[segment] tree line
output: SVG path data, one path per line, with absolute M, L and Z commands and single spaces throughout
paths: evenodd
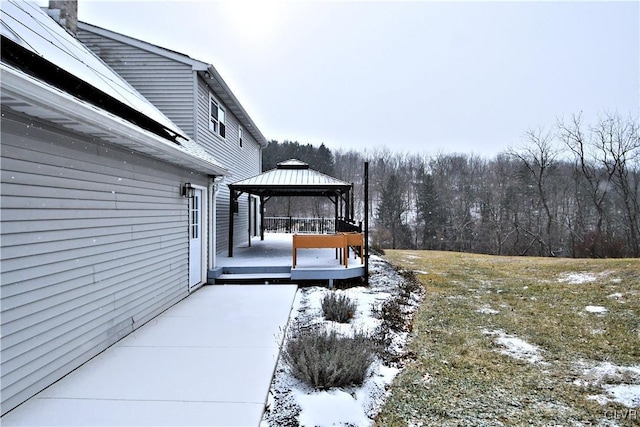
M 325 146 L 273 141 L 263 151 L 263 170 L 272 169 L 277 162 L 293 158 L 307 162 L 314 169 L 354 184 L 354 208 L 357 219 L 363 213 L 363 162 L 369 161 L 371 229 L 372 245 L 384 248 L 429 249 L 507 255 L 586 257 L 640 257 L 640 137 L 637 120 L 607 113 L 594 124 L 587 125 L 578 114 L 567 121 L 560 121 L 551 129 L 528 130 L 520 145 L 489 159 L 473 154 L 413 154 L 393 152 L 386 148 L 365 152 L 350 150 L 330 150 Z M 296 198 L 267 204 L 267 216 L 333 216 L 333 206 L 330 201 Z

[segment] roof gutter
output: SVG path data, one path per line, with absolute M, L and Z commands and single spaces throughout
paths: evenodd
M 167 140 L 141 128 L 115 115 L 76 98 L 36 79 L 3 63 L 0 63 L 0 79 L 2 83 L 2 92 L 14 96 L 42 109 L 63 114 L 70 119 L 113 137 L 110 141 L 128 148 L 133 144 L 138 147 L 140 152 L 170 163 L 209 175 L 229 175 L 229 171 L 218 165 L 196 157 L 182 150 L 175 144 Z

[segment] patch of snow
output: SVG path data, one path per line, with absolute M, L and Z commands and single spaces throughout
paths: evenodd
M 628 367 L 615 365 L 609 362 L 602 362 L 602 363 L 590 366 L 584 367 L 583 366 L 582 373 L 588 379 L 599 381 L 601 381 L 603 377 L 607 377 L 616 379 L 620 379 L 624 374 L 637 375 L 640 381 L 640 366 L 630 366 Z M 585 365 L 585 362 L 580 364 Z
M 609 399 L 604 395 L 601 394 L 597 395 L 589 395 L 588 394 L 587 399 L 594 400 L 599 404 L 603 406 L 610 402 L 609 401 Z
M 608 298 L 615 299 L 618 303 L 623 304 L 625 304 L 627 299 L 623 293 L 617 292 L 607 296 Z
M 585 311 L 592 313 L 605 313 L 608 311 L 605 307 L 601 306 L 597 306 L 587 305 L 589 306 L 585 306 Z
M 584 378 L 575 380 L 574 384 L 578 386 L 585 387 L 593 386 L 602 388 L 605 393 L 587 396 L 588 398 L 594 400 L 600 404 L 605 405 L 611 402 L 615 402 L 631 408 L 635 408 L 640 407 L 640 366 L 619 366 L 606 361 L 599 364 L 591 364 L 580 362 L 583 367 L 581 372 Z
M 296 391 L 295 396 L 301 408 L 298 420 L 300 425 L 309 426 L 325 426 L 340 425 L 345 423 L 360 426 L 368 426 L 372 424 L 372 420 L 367 417 L 362 407 L 354 397 L 344 391 L 335 390 L 324 391 L 307 394 Z
M 500 312 L 497 310 L 493 309 L 489 307 L 482 307 L 475 311 L 482 314 L 497 314 Z
M 426 271 L 422 270 L 412 270 L 417 274 L 421 274 L 425 275 L 430 274 Z
M 604 388 L 612 401 L 619 403 L 627 407 L 634 408 L 640 407 L 640 384 L 620 384 L 618 385 L 606 385 Z
M 572 273 L 564 273 L 560 275 L 557 281 L 562 283 L 577 284 L 581 284 L 593 282 L 603 277 L 608 276 L 609 272 L 594 273 L 588 272 L 574 272 Z
M 540 348 L 529 343 L 515 336 L 506 334 L 504 331 L 498 330 L 488 331 L 490 330 L 483 330 L 482 332 L 487 335 L 497 336 L 496 343 L 504 347 L 505 348 L 499 352 L 501 353 L 520 360 L 524 360 L 533 363 L 543 363 L 540 354 Z

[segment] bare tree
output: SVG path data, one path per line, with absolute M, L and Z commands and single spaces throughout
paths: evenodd
M 556 224 L 550 203 L 549 184 L 552 179 L 557 163 L 558 152 L 553 143 L 553 136 L 550 132 L 539 129 L 537 130 L 529 130 L 526 135 L 526 143 L 520 151 L 511 150 L 511 155 L 520 160 L 525 169 L 528 180 L 535 189 L 537 196 L 537 201 L 531 204 L 534 209 L 531 213 L 536 212 L 542 208 L 543 214 L 539 216 L 535 229 L 530 226 L 523 230 L 540 245 L 540 255 L 554 256 L 556 236 L 554 228 Z
M 569 150 L 573 153 L 577 175 L 575 175 L 576 189 L 576 215 L 585 213 L 586 207 L 581 206 L 581 197 L 582 191 L 586 194 L 596 213 L 595 230 L 589 230 L 587 224 L 581 224 L 583 229 L 577 238 L 581 241 L 582 246 L 586 246 L 589 256 L 596 257 L 609 255 L 605 249 L 606 243 L 609 239 L 605 234 L 603 227 L 606 215 L 606 204 L 615 170 L 603 168 L 598 158 L 598 145 L 589 134 L 585 135 L 580 115 L 574 115 L 569 123 L 559 122 L 558 127 L 561 139 Z M 587 223 L 586 217 L 579 217 L 578 221 Z
M 631 248 L 631 256 L 640 257 L 640 246 L 639 242 L 640 234 L 640 210 L 639 199 L 640 183 L 638 177 L 638 167 L 640 163 L 640 140 L 637 123 L 633 119 L 624 120 L 617 114 L 607 114 L 593 130 L 597 138 L 598 147 L 602 156 L 601 161 L 613 183 L 615 190 L 621 198 L 625 209 L 626 225 L 629 236 L 629 244 Z

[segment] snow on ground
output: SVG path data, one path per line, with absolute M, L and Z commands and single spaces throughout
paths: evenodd
M 593 282 L 610 274 L 609 272 L 594 273 L 588 272 L 573 272 L 571 273 L 564 273 L 559 275 L 558 282 L 572 284 L 580 284 Z
M 497 314 L 500 312 L 497 310 L 493 309 L 489 307 L 482 307 L 476 310 L 476 312 L 483 314 Z
M 345 425 L 368 426 L 373 424 L 373 419 L 381 408 L 388 394 L 388 388 L 395 377 L 400 371 L 401 367 L 388 365 L 380 359 L 376 359 L 369 369 L 369 373 L 362 386 L 322 391 L 314 390 L 292 376 L 283 362 L 279 360 L 269 395 L 267 407 L 260 427 L 273 427 L 307 425 L 312 426 L 341 426 Z M 345 335 L 349 335 L 356 331 L 368 333 L 373 332 L 382 322 L 374 316 L 372 308 L 377 307 L 386 300 L 398 294 L 399 287 L 405 279 L 401 276 L 382 258 L 371 255 L 369 287 L 362 286 L 334 291 L 324 287 L 311 287 L 299 289 L 294 302 L 290 325 L 298 324 L 309 325 L 323 324 Z M 326 321 L 323 316 L 321 306 L 322 297 L 331 291 L 345 294 L 353 301 L 357 301 L 358 307 L 354 316 L 348 324 Z M 407 341 L 408 333 L 396 333 L 391 341 L 390 350 L 396 354 L 401 353 Z M 420 296 L 413 295 L 410 301 L 414 311 L 418 308 L 421 300 Z
M 600 314 L 605 313 L 608 311 L 607 308 L 606 308 L 602 306 L 598 306 L 588 305 L 589 306 L 585 306 L 585 311 L 589 312 L 590 313 L 596 313 Z
M 368 418 L 359 402 L 353 398 L 350 394 L 340 390 L 332 389 L 332 390 L 309 394 L 298 391 L 295 392 L 296 399 L 301 408 L 300 414 L 298 418 L 300 425 L 309 426 L 330 426 L 343 423 L 359 426 L 369 425 L 372 421 Z
M 495 342 L 504 348 L 499 352 L 501 353 L 520 360 L 524 360 L 533 363 L 543 363 L 542 358 L 540 355 L 540 348 L 529 343 L 515 336 L 506 334 L 504 331 L 498 330 L 489 331 L 483 328 L 482 332 L 486 335 L 497 336 Z
M 579 364 L 583 378 L 574 381 L 575 385 L 586 387 L 590 386 L 602 388 L 605 393 L 588 396 L 593 400 L 604 406 L 611 402 L 616 402 L 630 408 L 636 408 L 640 407 L 640 365 L 627 367 L 613 364 L 609 362 L 603 362 L 596 364 L 584 362 L 580 362 Z

